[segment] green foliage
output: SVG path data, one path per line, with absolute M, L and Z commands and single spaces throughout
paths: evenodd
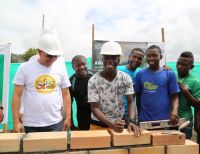
M 25 53 L 21 55 L 24 60 L 27 61 L 31 58 L 29 57 L 31 57 L 37 54 L 38 52 L 39 51 L 35 48 L 31 48 L 29 49 L 28 49 Z
M 11 63 L 17 63 L 18 62 L 17 59 L 13 59 L 13 56 L 11 54 Z

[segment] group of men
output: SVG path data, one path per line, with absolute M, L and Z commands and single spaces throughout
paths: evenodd
M 191 75 L 190 71 L 194 66 L 194 58 L 192 53 L 187 51 L 182 53 L 179 57 L 177 63 L 177 75 L 171 69 L 164 69 L 160 66 L 160 62 L 162 55 L 160 47 L 155 45 L 150 46 L 145 52 L 140 48 L 136 48 L 132 50 L 128 59 L 128 64 L 118 67 L 122 53 L 121 46 L 116 42 L 107 42 L 102 46 L 100 54 L 102 54 L 103 70 L 94 74 L 88 70 L 85 56 L 79 55 L 75 56 L 72 60 L 72 65 L 75 72 L 69 79 L 64 63 L 60 60 L 62 52 L 61 46 L 55 33 L 48 29 L 44 29 L 40 37 L 38 49 L 38 57 L 30 60 L 19 67 L 14 79 L 14 90 L 12 106 L 14 127 L 14 132 L 20 132 L 22 120 L 25 133 L 33 132 L 69 130 L 69 128 L 81 130 L 107 129 L 109 128 L 121 133 L 126 126 L 130 132 L 133 132 L 137 136 L 142 135 L 142 130 L 138 126 L 138 122 L 170 119 L 170 124 L 174 126 L 178 123 L 178 118 L 184 118 L 190 121 L 190 125 L 182 130 L 186 135 L 189 140 L 192 136 L 193 118 L 191 106 L 195 107 L 195 128 L 198 134 L 199 144 L 200 130 L 200 80 Z M 77 112 L 78 128 L 73 123 L 71 102 L 75 100 L 77 105 Z M 139 68 L 142 63 L 145 54 L 148 67 L 143 69 Z M 20 110 L 23 106 L 23 111 L 21 117 Z
M 128 59 L 128 64 L 122 66 L 118 66 L 121 53 L 120 45 L 115 42 L 108 42 L 103 45 L 100 53 L 103 57 L 102 59 L 104 66 L 103 70 L 90 77 L 85 78 L 89 83 L 85 82 L 85 90 L 85 104 L 90 105 L 92 114 L 91 117 L 87 114 L 88 119 L 84 114 L 80 114 L 81 106 L 77 102 L 78 112 L 78 122 L 81 123 L 87 121 L 87 129 L 104 129 L 109 127 L 120 133 L 127 124 L 129 130 L 135 131 L 135 135 L 140 135 L 142 132 L 136 124 L 137 122 L 161 120 L 170 119 L 170 124 L 174 126 L 178 123 L 178 118 L 184 118 L 191 122 L 188 126 L 181 130 L 185 134 L 187 139 L 191 139 L 193 126 L 193 115 L 191 106 L 195 108 L 195 129 L 198 135 L 198 142 L 199 144 L 200 130 L 200 80 L 193 76 L 190 72 L 194 66 L 194 58 L 192 53 L 188 51 L 181 53 L 177 61 L 176 67 L 177 69 L 177 73 L 175 73 L 167 67 L 161 67 L 160 62 L 162 55 L 160 47 L 155 45 L 149 47 L 146 52 L 146 60 L 148 64 L 148 67 L 144 69 L 139 68 L 142 63 L 145 54 L 143 50 L 139 48 L 133 49 Z M 79 64 L 84 64 L 84 66 L 78 70 L 76 68 L 74 76 L 81 78 L 80 72 L 83 71 L 87 72 L 86 59 L 82 56 L 82 60 Z M 72 94 L 72 98 L 75 98 L 79 102 L 77 98 L 80 93 L 76 92 L 76 96 Z M 138 119 L 136 119 L 136 111 L 135 106 L 137 107 Z M 134 105 L 134 96 L 136 96 L 136 105 Z M 85 130 L 80 125 L 77 129 Z M 78 64 L 73 62 L 73 67 Z M 77 82 L 77 86 L 82 85 Z

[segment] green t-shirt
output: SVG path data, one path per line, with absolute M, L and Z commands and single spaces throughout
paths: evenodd
M 178 78 L 178 82 L 185 84 L 188 88 L 192 95 L 194 97 L 199 100 L 200 100 L 200 80 L 193 76 L 194 75 L 189 74 L 188 76 L 183 78 L 180 78 L 176 77 Z M 179 93 L 179 109 L 178 113 L 180 118 L 187 118 L 185 119 L 190 120 L 192 118 L 193 118 L 191 105 L 190 104 L 182 93 Z

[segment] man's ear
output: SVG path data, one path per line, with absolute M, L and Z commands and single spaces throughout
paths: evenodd
M 131 56 L 131 53 L 128 58 L 128 63 L 130 63 L 129 60 Z
M 119 66 L 121 56 L 119 54 L 118 59 L 118 64 Z
M 104 57 L 102 55 L 102 63 L 104 61 Z
M 194 67 L 194 65 L 192 64 L 190 69 L 193 69 Z
M 39 49 L 38 50 L 38 53 L 40 56 L 42 51 Z
M 74 65 L 72 63 L 72 67 L 75 71 Z
M 160 59 L 164 58 L 163 57 L 163 55 L 160 55 Z

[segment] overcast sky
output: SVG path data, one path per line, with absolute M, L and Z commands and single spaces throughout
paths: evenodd
M 91 57 L 92 35 L 92 24 L 95 24 L 95 39 L 100 40 L 113 40 L 120 41 L 143 42 L 149 41 L 153 42 L 157 42 L 161 41 L 161 28 L 165 27 L 165 36 L 167 61 L 176 61 L 180 53 L 185 50 L 188 50 L 193 52 L 195 56 L 195 60 L 200 62 L 200 0 L 134 0 L 0 0 L 0 44 L 8 43 L 8 42 L 12 43 L 11 49 L 13 53 L 20 54 L 32 47 L 37 47 L 39 36 L 41 32 L 42 20 L 42 14 L 45 14 L 45 23 L 50 24 L 55 26 L 58 32 L 58 35 L 64 50 L 64 56 L 66 60 L 71 60 L 74 55 L 78 54 L 82 54 L 87 57 Z

